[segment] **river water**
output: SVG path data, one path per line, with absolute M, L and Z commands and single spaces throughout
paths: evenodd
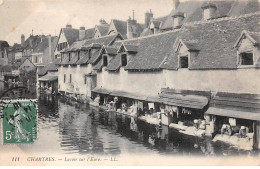
M 127 116 L 114 113 L 103 113 L 89 107 L 88 105 L 70 101 L 62 98 L 44 96 L 39 98 L 39 119 L 38 123 L 39 127 L 39 138 L 33 145 L 20 145 L 20 149 L 38 152 L 49 153 L 53 152 L 63 154 L 85 154 L 108 155 L 117 155 L 129 153 L 132 154 L 155 154 L 168 155 L 201 156 L 220 156 L 255 155 L 256 153 L 252 151 L 240 150 L 233 146 L 220 142 L 213 143 L 210 139 L 193 137 L 182 134 L 175 130 L 164 126 L 161 128 Z
M 44 153 L 75 154 L 114 155 L 129 154 L 150 154 L 160 155 L 207 156 L 227 156 L 250 155 L 255 155 L 259 153 L 252 151 L 240 150 L 233 146 L 220 142 L 212 142 L 211 139 L 205 138 L 199 138 L 182 134 L 175 130 L 164 126 L 160 128 L 154 125 L 149 124 L 131 117 L 114 113 L 108 113 L 100 112 L 90 107 L 86 104 L 81 104 L 59 97 L 41 96 L 39 99 L 39 110 L 38 119 L 39 137 L 34 144 L 22 144 L 18 146 L 23 150 L 37 153 L 40 152 Z

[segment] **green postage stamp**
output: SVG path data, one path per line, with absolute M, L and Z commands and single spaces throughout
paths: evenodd
M 1 102 L 3 118 L 2 124 L 3 123 L 2 129 L 3 133 L 3 144 L 22 143 L 33 143 L 37 138 L 37 101 L 35 100 L 13 100 L 9 101 L 3 101 Z

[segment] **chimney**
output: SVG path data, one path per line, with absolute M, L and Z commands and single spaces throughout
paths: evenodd
M 23 45 L 25 41 L 25 37 L 23 33 L 21 36 L 21 45 Z
M 48 38 L 49 54 L 49 61 L 52 63 L 54 59 L 53 60 L 52 48 L 52 44 L 51 35 L 49 35 Z
M 178 7 L 180 3 L 180 1 L 178 0 L 173 0 L 173 10 L 176 10 Z
M 150 8 L 150 11 L 145 13 L 145 27 L 148 28 L 149 26 L 149 24 L 152 18 L 153 18 L 153 14 Z
M 83 40 L 83 39 L 85 36 L 85 27 L 83 26 L 81 26 L 79 32 L 79 40 Z
M 132 20 L 130 16 L 129 19 L 127 21 L 127 37 L 128 39 L 132 39 L 132 38 L 136 37 L 136 31 L 135 26 L 137 22 L 135 21 L 137 20 Z
M 29 44 L 31 48 L 33 46 L 32 42 L 33 40 L 33 36 L 30 36 L 29 40 Z
M 180 12 L 174 12 L 176 13 L 172 15 L 173 19 L 173 27 L 174 29 L 179 28 L 181 27 L 184 17 L 184 13 Z
M 203 9 L 203 19 L 206 20 L 213 19 L 215 17 L 215 13 L 217 9 L 217 8 L 216 4 L 208 2 L 207 2 L 203 4 L 201 8 Z
M 39 42 L 43 42 L 44 35 L 43 33 L 40 37 L 40 39 L 41 41 Z
M 71 24 L 67 24 L 66 27 L 67 28 L 72 28 L 72 25 Z

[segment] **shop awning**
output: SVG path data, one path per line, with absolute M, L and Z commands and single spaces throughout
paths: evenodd
M 58 80 L 58 76 L 52 75 L 48 75 L 48 74 L 44 76 L 39 78 L 38 80 L 41 81 L 53 81 Z
M 260 95 L 254 94 L 241 94 L 233 93 L 219 92 L 212 98 L 209 109 L 207 110 L 206 114 L 218 115 L 221 116 L 238 118 L 254 120 L 260 120 Z
M 199 109 L 203 109 L 207 104 L 208 106 L 210 95 L 211 95 L 210 92 L 206 91 L 201 91 L 183 90 L 179 90 L 164 88 L 163 87 L 161 91 L 160 98 L 161 102 L 168 105 L 183 107 L 190 108 Z
M 96 88 L 91 91 L 93 92 L 103 94 L 110 94 L 111 92 L 111 91 L 104 89 L 100 88 Z
M 112 91 L 110 94 L 110 95 L 115 96 L 123 97 L 128 98 L 139 100 L 146 100 L 147 96 L 139 95 L 126 92 L 122 91 Z
M 162 102 L 162 103 L 170 105 L 184 107 L 198 109 L 203 109 L 208 103 L 208 98 L 203 96 L 191 95 L 171 94 L 173 95 L 166 94 L 162 94 L 160 99 Z
M 247 111 L 235 110 L 227 109 L 223 109 L 214 107 L 210 107 L 205 114 L 208 114 L 221 116 L 237 118 L 253 120 L 257 120 L 260 121 L 260 112 L 258 113 L 251 112 Z
M 145 101 L 149 102 L 158 103 L 162 103 L 162 99 L 161 101 L 158 95 L 158 97 L 154 96 L 148 96 L 146 100 Z

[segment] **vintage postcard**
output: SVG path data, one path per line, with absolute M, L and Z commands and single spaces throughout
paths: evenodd
M 260 165 L 260 13 L 260 0 L 61 0 L 0 0 L 0 165 L 47 166 L 53 165 L 66 166 L 72 165 L 81 166 L 129 166 L 230 165 Z

